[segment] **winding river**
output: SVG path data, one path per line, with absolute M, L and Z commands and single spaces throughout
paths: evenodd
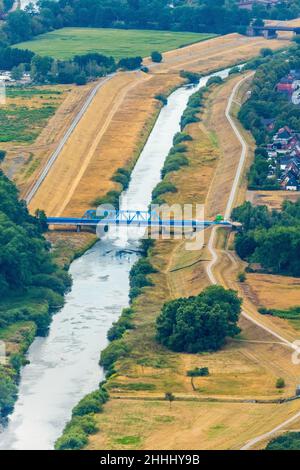
M 105 376 L 98 364 L 100 352 L 107 346 L 106 334 L 112 323 L 117 320 L 123 308 L 128 306 L 129 272 L 138 255 L 138 244 L 144 229 L 118 228 L 112 230 L 80 258 L 73 262 L 70 269 L 73 280 L 72 290 L 66 297 L 64 307 L 54 317 L 47 337 L 35 339 L 28 352 L 29 365 L 22 369 L 18 401 L 6 427 L 0 435 L 0 449 L 53 449 L 55 440 L 60 436 L 66 423 L 70 418 L 72 408 L 83 396 L 97 388 L 98 384 Z M 153 189 L 160 180 L 160 171 L 171 146 L 174 135 L 180 130 L 179 122 L 188 100 L 193 93 L 206 84 L 209 77 L 203 77 L 197 87 L 183 86 L 170 95 L 167 105 L 163 107 L 132 174 L 131 182 L 127 191 L 123 193 L 120 205 L 122 209 L 132 209 L 147 210 Z M 213 74 L 226 78 L 230 69 Z

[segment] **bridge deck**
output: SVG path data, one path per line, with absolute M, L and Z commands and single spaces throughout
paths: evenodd
M 150 219 L 146 220 L 121 220 L 105 218 L 99 219 L 73 218 L 49 217 L 47 220 L 48 225 L 59 226 L 69 226 L 82 227 L 84 226 L 95 227 L 99 225 L 106 226 L 123 226 L 146 227 L 182 227 L 201 228 L 213 225 L 226 226 L 232 226 L 232 223 L 228 221 L 209 221 L 187 220 L 163 220 L 165 219 L 154 220 Z

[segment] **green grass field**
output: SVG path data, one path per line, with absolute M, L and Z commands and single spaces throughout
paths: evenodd
M 101 28 L 64 28 L 59 30 L 41 35 L 30 41 L 24 42 L 16 45 L 17 48 L 29 49 L 40 55 L 48 55 L 60 59 L 67 59 L 77 54 L 83 54 L 93 52 L 98 52 L 119 59 L 125 57 L 139 56 L 146 57 L 150 55 L 153 50 L 164 52 L 214 37 L 216 35 L 210 34 L 205 34 L 181 32 L 139 30 L 105 29 Z

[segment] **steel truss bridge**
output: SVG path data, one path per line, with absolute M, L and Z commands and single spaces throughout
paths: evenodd
M 81 218 L 51 217 L 47 217 L 47 224 L 51 226 L 56 226 L 75 227 L 80 230 L 83 227 L 93 227 L 102 226 L 106 227 L 113 226 L 150 227 L 179 228 L 190 228 L 194 230 L 201 229 L 214 225 L 229 227 L 237 225 L 230 221 L 224 220 L 222 216 L 218 216 L 212 221 L 207 220 L 185 219 L 175 219 L 171 218 L 167 219 L 161 218 L 156 212 L 127 210 L 110 210 L 96 211 L 86 211 L 86 214 Z

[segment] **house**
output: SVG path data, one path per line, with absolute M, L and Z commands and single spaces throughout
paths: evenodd
M 274 122 L 275 120 L 271 118 L 272 119 L 261 118 L 261 122 L 264 127 L 270 132 L 274 130 Z

